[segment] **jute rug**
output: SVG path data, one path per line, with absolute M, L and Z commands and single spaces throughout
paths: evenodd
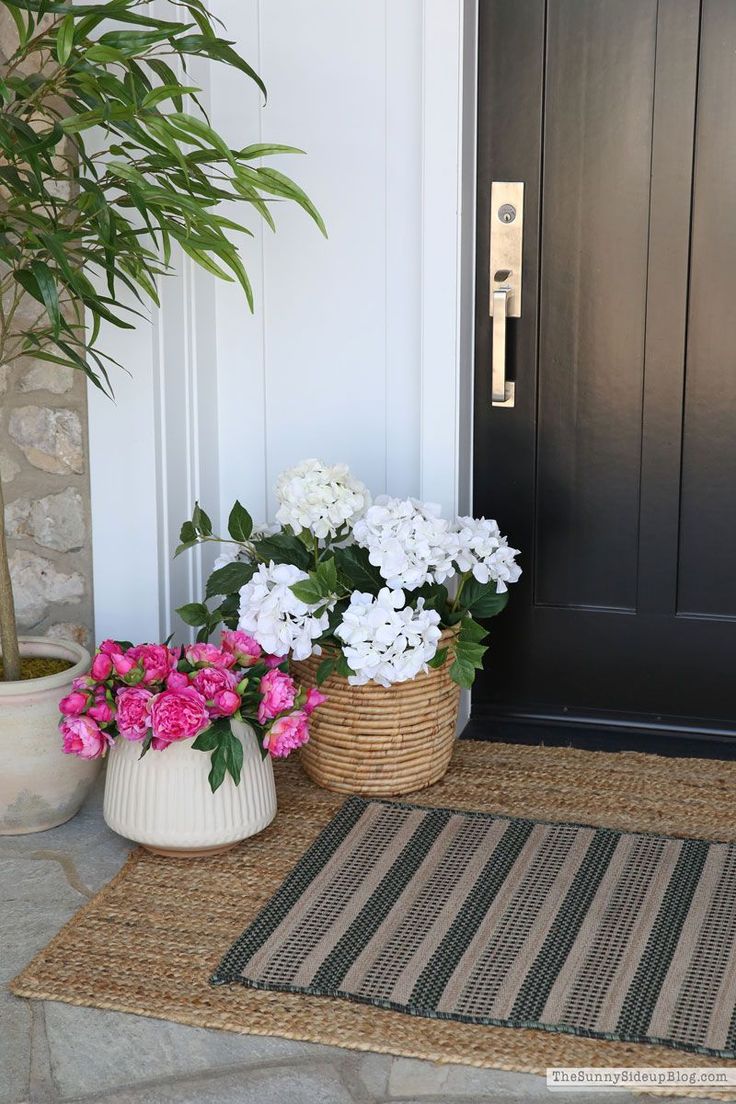
M 231 944 L 257 915 L 345 800 L 318 788 L 305 778 L 296 762 L 286 762 L 276 771 L 280 813 L 267 831 L 224 856 L 195 861 L 163 859 L 137 850 L 114 880 L 89 902 L 11 984 L 17 996 L 87 1005 L 245 1033 L 271 1035 L 434 1060 L 538 1073 L 553 1065 L 672 1066 L 703 1066 L 703 1056 L 658 1045 L 627 1043 L 525 1029 L 421 1018 L 344 1000 L 234 986 L 211 986 L 208 980 Z M 460 809 L 702 839 L 736 841 L 736 762 L 674 759 L 629 753 L 609 754 L 563 749 L 460 742 L 449 773 L 443 781 L 411 799 L 427 806 Z M 716 1065 L 736 1065 L 733 1060 L 718 1059 Z
M 345 998 L 418 1016 L 546 1030 L 621 1041 L 661 1043 L 715 1057 L 736 1057 L 736 844 L 684 839 L 417 806 L 352 797 L 326 827 L 258 917 L 234 944 L 212 978 L 215 983 L 240 982 L 252 987 Z

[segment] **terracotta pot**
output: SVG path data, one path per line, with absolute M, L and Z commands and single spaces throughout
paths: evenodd
M 211 763 L 210 754 L 193 749 L 193 739 L 175 742 L 162 751 L 149 750 L 142 759 L 140 743 L 118 737 L 109 752 L 104 801 L 104 817 L 109 827 L 122 836 L 140 843 L 157 853 L 179 857 L 211 854 L 223 850 L 262 830 L 272 821 L 276 811 L 276 796 L 271 758 L 262 759 L 255 735 L 245 723 L 235 721 L 233 728 L 243 744 L 244 760 L 240 783 L 236 787 L 229 774 L 215 793 L 211 792 L 208 780 Z
M 61 698 L 70 692 L 72 680 L 88 671 L 90 663 L 89 653 L 77 643 L 40 637 L 24 637 L 20 639 L 20 655 L 67 659 L 74 665 L 61 672 L 36 679 L 13 682 L 0 681 L 0 834 L 17 834 L 41 831 L 60 825 L 76 814 L 90 789 L 100 769 L 100 761 L 91 761 L 64 754 L 58 726 L 60 718 L 58 704 Z

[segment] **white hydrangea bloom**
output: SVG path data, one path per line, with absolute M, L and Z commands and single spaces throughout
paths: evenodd
M 418 599 L 416 610 L 407 606 L 403 590 L 382 588 L 377 597 L 366 593 L 354 592 L 335 634 L 343 643 L 343 654 L 354 673 L 348 680 L 352 685 L 362 685 L 372 680 L 385 687 L 414 678 L 419 672 L 427 670 L 427 663 L 434 657 L 441 634 L 439 614 L 433 610 L 425 610 L 423 598 Z
M 276 492 L 279 505 L 275 518 L 283 525 L 289 525 L 297 534 L 305 529 L 321 540 L 335 536 L 342 526 L 350 527 L 370 504 L 371 499 L 367 488 L 352 476 L 347 466 L 343 464 L 328 466 L 316 459 L 308 459 L 282 473 L 278 478 Z
M 426 583 L 442 582 L 456 573 L 453 560 L 457 545 L 457 539 L 448 521 L 440 516 L 440 507 L 431 503 L 423 503 L 411 498 L 402 500 L 385 496 L 379 497 L 356 524 L 353 533 L 356 542 L 368 550 L 370 562 L 377 567 L 391 589 L 415 590 Z
M 507 584 L 517 582 L 522 570 L 515 562 L 515 556 L 519 555 L 519 550 L 509 547 L 507 538 L 501 535 L 496 521 L 484 518 L 458 517 L 456 524 L 457 551 L 455 556 L 457 567 L 461 573 L 471 571 L 478 582 L 484 584 L 492 580 L 496 583 L 497 593 L 504 593 L 507 589 Z
M 290 585 L 308 578 L 308 574 L 291 564 L 276 564 L 272 561 L 267 565 L 261 563 L 251 579 L 240 591 L 240 618 L 238 628 L 254 637 L 266 653 L 281 656 L 289 654 L 296 660 L 307 659 L 314 651 L 314 642 L 328 627 L 329 620 L 327 612 L 315 617 L 315 611 L 320 607 L 302 602 L 291 592 Z

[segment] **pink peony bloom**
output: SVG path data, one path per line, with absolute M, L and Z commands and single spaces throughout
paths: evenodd
M 309 738 L 307 714 L 303 711 L 297 711 L 291 714 L 278 718 L 264 737 L 263 744 L 273 758 L 283 758 L 307 742 Z
M 232 690 L 222 690 L 214 696 L 214 707 L 212 711 L 213 715 L 225 717 L 231 716 L 239 709 L 241 702 L 239 695 Z
M 110 656 L 101 652 L 95 655 L 91 668 L 91 677 L 97 681 L 104 681 L 112 674 L 113 664 Z
M 275 669 L 270 671 L 260 679 L 259 687 L 262 698 L 258 710 L 258 721 L 262 724 L 288 710 L 293 706 L 296 695 L 296 687 L 291 677 L 283 672 Z
M 209 725 L 210 721 L 203 697 L 192 687 L 180 690 L 165 690 L 154 697 L 149 705 L 153 735 L 152 747 L 157 750 L 161 750 L 173 742 L 195 737 Z
M 60 712 L 66 716 L 79 716 L 86 708 L 88 700 L 87 694 L 83 693 L 79 690 L 75 690 L 60 700 L 59 707 Z
M 309 716 L 317 708 L 327 700 L 327 696 L 316 688 L 311 688 L 307 693 L 306 700 L 303 708 L 305 713 Z
M 136 666 L 136 661 L 125 654 L 116 654 L 112 655 L 112 664 L 116 674 L 120 677 L 124 677 L 129 674 L 132 669 Z
M 235 656 L 209 643 L 196 643 L 185 648 L 185 657 L 192 666 L 205 666 L 223 668 L 229 668 L 235 665 L 236 661 Z
M 207 702 L 212 701 L 218 693 L 228 690 L 233 690 L 237 684 L 236 676 L 229 670 L 213 667 L 198 668 L 192 675 L 191 683 Z
M 260 658 L 262 654 L 262 649 L 256 640 L 245 632 L 239 631 L 223 630 L 222 635 L 222 650 L 234 657 L 240 667 L 252 667 Z
M 127 656 L 137 662 L 141 662 L 144 673 L 142 681 L 147 685 L 159 682 L 165 682 L 167 677 L 174 667 L 177 660 L 177 654 L 163 644 L 142 644 L 128 650 Z
M 115 710 L 106 699 L 102 698 L 97 700 L 93 706 L 88 711 L 88 715 L 95 719 L 100 725 L 108 724 L 115 718 Z
M 106 639 L 99 646 L 98 651 L 111 657 L 117 654 L 122 654 L 123 650 L 117 642 L 111 639 Z
M 72 682 L 72 690 L 76 691 L 79 690 L 87 690 L 92 684 L 92 680 L 87 676 L 77 676 Z
M 278 667 L 287 659 L 286 655 L 279 656 L 273 655 L 263 655 L 263 660 L 268 668 L 271 669 Z
M 124 738 L 132 741 L 143 740 L 150 726 L 151 720 L 149 709 L 149 704 L 153 696 L 152 692 L 140 686 L 123 688 L 118 691 L 116 696 L 117 710 L 116 722 L 118 730 Z
M 85 759 L 96 759 L 104 756 L 108 746 L 113 743 L 112 737 L 102 731 L 94 720 L 86 716 L 64 718 L 59 725 L 63 741 L 63 751 L 67 754 L 74 754 Z
M 172 671 L 168 676 L 166 682 L 167 688 L 173 690 L 179 690 L 187 688 L 190 684 L 189 676 L 186 673 L 177 671 Z

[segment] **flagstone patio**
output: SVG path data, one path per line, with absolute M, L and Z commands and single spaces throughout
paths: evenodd
M 11 996 L 4 987 L 0 995 L 0 1104 L 52 1104 L 77 1101 L 103 1101 L 109 1104 L 314 1104 L 378 1104 L 384 1102 L 461 1104 L 512 1104 L 546 1098 L 561 1104 L 568 1096 L 548 1093 L 542 1077 L 453 1065 L 445 1065 L 289 1041 L 206 1030 L 163 1021 L 52 1002 L 28 1002 Z M 81 813 L 68 824 L 43 834 L 0 838 L 0 921 L 3 933 L 1 969 L 4 986 L 89 897 L 115 875 L 130 847 L 106 828 L 101 815 L 101 790 L 99 786 Z M 570 1095 L 572 1104 L 596 1100 L 632 1104 L 635 1098 L 627 1094 L 575 1094 Z

